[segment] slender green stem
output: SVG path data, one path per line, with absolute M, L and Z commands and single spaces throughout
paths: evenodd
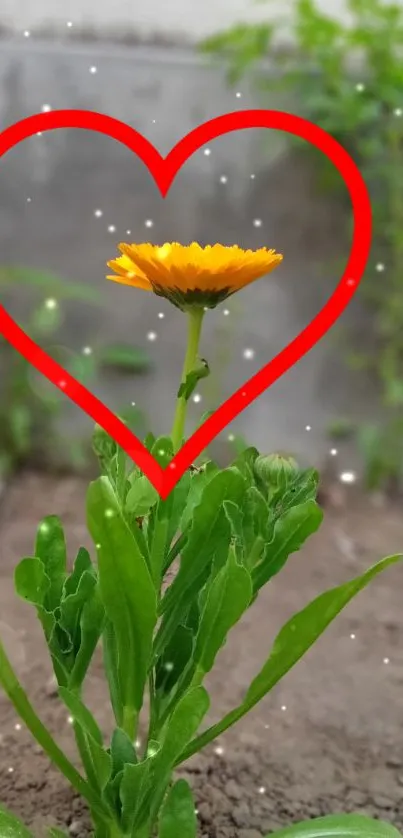
M 88 784 L 58 746 L 49 732 L 36 714 L 11 665 L 4 648 L 0 640 L 0 684 L 20 717 L 33 736 L 52 762 L 56 765 L 80 795 L 84 797 L 93 808 L 99 810 L 100 802 Z
M 181 382 L 184 383 L 188 375 L 194 369 L 196 364 L 204 312 L 203 307 L 195 307 L 188 310 L 188 340 Z M 187 399 L 183 397 L 179 397 L 177 401 L 173 426 L 171 435 L 175 454 L 179 450 L 184 436 L 187 407 Z

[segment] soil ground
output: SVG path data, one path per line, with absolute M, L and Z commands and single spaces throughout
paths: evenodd
M 356 811 L 388 820 L 403 830 L 403 566 L 398 565 L 385 572 L 345 610 L 303 660 L 251 714 L 222 738 L 188 763 L 184 772 L 192 784 L 197 804 L 200 838 L 256 838 L 293 821 L 333 812 Z M 266 658 L 276 632 L 287 619 L 321 591 L 353 577 L 382 556 L 403 550 L 403 519 L 399 505 L 379 506 L 349 490 L 340 508 L 327 508 L 322 529 L 299 554 L 292 556 L 283 572 L 269 586 L 233 633 L 208 684 L 212 700 L 212 722 L 237 703 L 254 674 Z M 69 718 L 55 696 L 50 681 L 51 671 L 41 632 L 32 609 L 17 599 L 13 591 L 13 569 L 18 559 L 31 553 L 37 524 L 45 514 L 59 514 L 65 524 L 71 556 L 80 543 L 88 544 L 84 515 L 85 484 L 78 479 L 58 479 L 29 474 L 15 481 L 2 498 L 0 513 L 0 610 L 1 634 L 13 662 L 39 714 L 68 753 L 75 754 Z M 73 836 L 84 836 L 89 826 L 85 810 L 18 722 L 6 698 L 0 696 L 0 801 L 23 818 L 39 836 L 52 823 L 68 829 Z M 98 660 L 91 671 L 86 698 L 102 727 L 109 728 L 110 718 L 101 667 Z

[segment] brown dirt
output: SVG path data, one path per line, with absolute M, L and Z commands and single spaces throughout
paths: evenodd
M 255 838 L 290 822 L 330 812 L 355 811 L 380 817 L 403 829 L 403 733 L 402 729 L 403 643 L 403 567 L 395 566 L 379 578 L 348 607 L 305 658 L 251 714 L 213 746 L 191 760 L 182 773 L 191 781 L 197 804 L 201 838 Z M 234 632 L 209 683 L 212 700 L 211 720 L 215 720 L 238 701 L 250 680 L 267 655 L 274 635 L 287 618 L 321 591 L 354 576 L 383 555 L 403 550 L 403 519 L 398 506 L 382 508 L 349 492 L 347 502 L 340 509 L 328 509 L 322 529 L 302 552 L 292 557 L 283 572 L 274 580 Z M 66 714 L 49 686 L 50 668 L 41 633 L 31 609 L 14 596 L 12 576 L 16 561 L 31 552 L 36 526 L 44 514 L 58 513 L 65 523 L 71 554 L 79 544 L 88 542 L 84 520 L 85 484 L 75 479 L 57 480 L 32 474 L 16 481 L 3 498 L 0 513 L 0 632 L 21 678 L 37 710 L 67 752 L 74 754 L 71 729 Z M 0 696 L 0 801 L 22 817 L 39 836 L 50 823 L 68 828 L 72 835 L 85 835 L 88 823 L 84 808 L 23 729 L 6 699 Z M 108 728 L 110 719 L 101 667 L 97 661 L 90 676 L 86 698 L 102 727 Z

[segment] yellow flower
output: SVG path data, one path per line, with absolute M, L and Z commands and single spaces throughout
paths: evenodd
M 120 243 L 118 248 L 123 255 L 107 263 L 116 274 L 106 278 L 128 285 L 150 291 L 169 300 L 180 309 L 185 310 L 195 307 L 213 308 L 232 294 L 259 278 L 266 275 L 281 263 L 283 256 L 272 250 L 261 248 L 255 251 L 242 249 L 236 245 L 228 247 L 220 244 L 210 245 L 204 247 L 194 242 L 187 246 L 176 243 L 165 243 L 162 247 L 147 243 L 139 244 Z

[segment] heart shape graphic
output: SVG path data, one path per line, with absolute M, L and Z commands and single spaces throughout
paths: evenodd
M 217 117 L 201 125 L 180 140 L 164 158 L 148 140 L 131 127 L 109 116 L 89 111 L 68 109 L 33 115 L 14 124 L 0 133 L 0 157 L 23 140 L 39 132 L 63 128 L 77 128 L 91 130 L 113 138 L 131 150 L 144 162 L 154 179 L 162 196 L 166 196 L 175 176 L 191 155 L 213 139 L 237 130 L 255 128 L 277 129 L 299 137 L 314 145 L 326 155 L 338 170 L 348 189 L 353 209 L 353 239 L 347 264 L 341 279 L 331 297 L 305 329 L 218 408 L 190 437 L 164 470 L 141 442 L 113 412 L 42 350 L 17 324 L 4 308 L 0 305 L 0 332 L 28 362 L 51 381 L 100 425 L 126 452 L 152 483 L 162 499 L 166 499 L 185 471 L 216 436 L 239 414 L 311 349 L 338 319 L 356 292 L 368 260 L 371 242 L 371 205 L 366 185 L 354 161 L 342 146 L 322 128 L 298 116 L 280 111 L 260 109 L 240 111 Z

